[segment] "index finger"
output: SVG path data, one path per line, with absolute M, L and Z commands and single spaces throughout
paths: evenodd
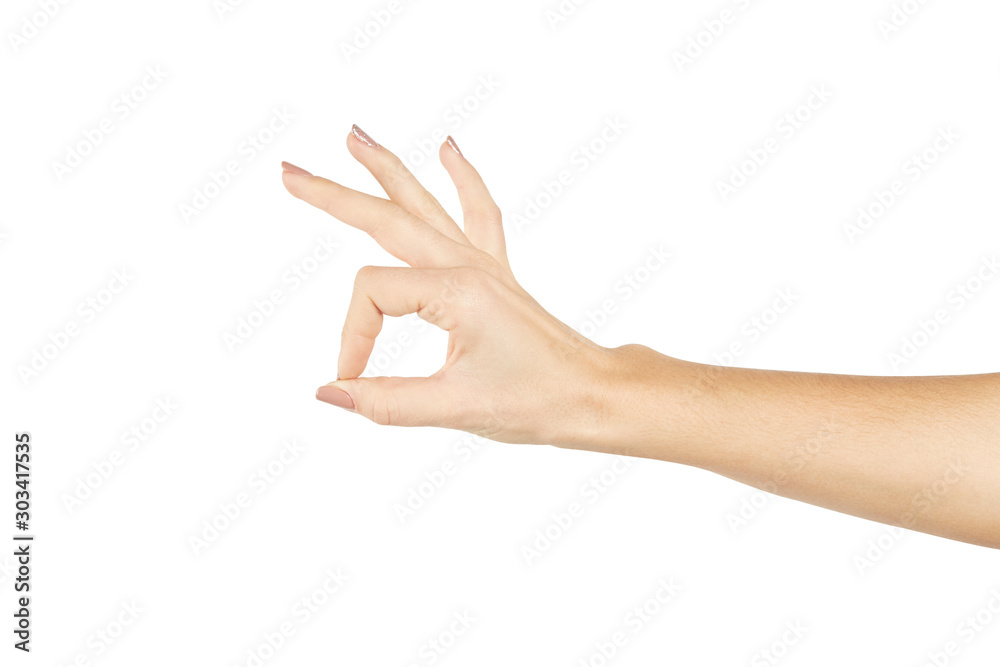
M 431 269 L 423 270 L 399 267 L 369 267 L 362 268 L 358 273 L 342 333 L 341 349 L 338 362 L 338 379 L 356 379 L 365 369 L 383 322 L 383 315 L 396 317 L 412 313 L 445 330 L 451 330 L 455 327 L 454 310 L 442 296 L 448 289 L 447 271 Z

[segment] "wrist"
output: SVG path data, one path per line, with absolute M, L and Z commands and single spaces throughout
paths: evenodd
M 709 435 L 706 427 L 719 412 L 719 388 L 727 376 L 727 368 L 690 362 L 666 356 L 642 345 L 627 345 L 617 348 L 602 348 L 594 360 L 583 406 L 587 417 L 579 421 L 582 427 L 565 446 L 599 452 L 664 460 L 703 467 Z

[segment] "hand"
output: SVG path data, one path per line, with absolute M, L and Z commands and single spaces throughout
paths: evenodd
M 1000 447 L 1000 373 L 933 377 L 870 377 L 719 367 L 678 360 L 632 344 L 611 350 L 593 344 L 548 314 L 515 280 L 507 260 L 499 211 L 475 169 L 448 139 L 439 155 L 457 188 L 464 213 L 464 232 L 395 157 L 356 128 L 348 140 L 349 151 L 372 173 L 389 195 L 389 201 L 362 194 L 285 163 L 284 184 L 292 194 L 369 233 L 379 244 L 414 268 L 364 268 L 359 272 L 344 328 L 337 381 L 318 390 L 319 399 L 353 410 L 380 424 L 441 426 L 460 429 L 505 442 L 540 443 L 632 455 L 694 465 L 778 494 L 886 523 L 1000 548 Z M 361 378 L 384 315 L 414 314 L 450 332 L 445 366 L 429 378 Z
M 292 195 L 369 234 L 379 245 L 414 268 L 364 267 L 358 272 L 343 331 L 337 380 L 317 390 L 318 399 L 356 412 L 377 423 L 406 426 L 437 426 L 459 429 L 500 441 L 588 446 L 604 421 L 605 402 L 600 395 L 613 388 L 613 351 L 590 342 L 545 311 L 516 281 L 508 263 L 500 211 L 475 168 L 465 159 L 450 136 L 439 150 L 440 159 L 458 190 L 464 217 L 462 229 L 395 155 L 355 126 L 347 139 L 348 150 L 377 180 L 390 199 L 363 194 L 284 162 L 283 184 Z M 400 316 L 411 313 L 449 332 L 446 360 L 441 369 L 428 378 L 361 378 L 385 316 Z

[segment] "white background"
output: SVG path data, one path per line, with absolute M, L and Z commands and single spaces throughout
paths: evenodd
M 553 28 L 546 14 L 557 2 L 409 2 L 350 60 L 342 49 L 389 3 L 247 2 L 221 14 L 210 0 L 150 4 L 109 0 L 60 3 L 51 19 L 32 0 L 8 0 L 3 9 L 0 270 L 2 431 L 12 458 L 14 432 L 29 431 L 34 439 L 34 650 L 29 657 L 11 649 L 11 548 L 2 548 L 4 665 L 253 665 L 266 636 L 290 621 L 295 632 L 262 665 L 923 665 L 955 641 L 948 665 L 994 665 L 1000 642 L 1000 573 L 997 552 L 888 527 L 763 494 L 703 471 L 638 459 L 592 502 L 582 487 L 614 464 L 612 457 L 550 448 L 478 443 L 455 432 L 382 428 L 314 400 L 315 387 L 334 379 L 339 335 L 354 274 L 364 264 L 395 264 L 372 240 L 287 195 L 279 179 L 281 159 L 371 193 L 378 185 L 343 147 L 352 122 L 413 163 L 418 177 L 457 216 L 457 199 L 435 152 L 425 160 L 418 146 L 449 132 L 483 174 L 505 214 L 511 263 L 522 284 L 556 315 L 608 346 L 638 341 L 678 358 L 767 368 L 886 375 L 1000 371 L 1000 280 L 976 282 L 983 260 L 998 252 L 998 4 L 987 0 L 926 3 L 887 36 L 879 25 L 894 13 L 891 2 L 587 2 Z M 404 318 L 385 327 L 382 373 L 431 373 L 443 357 L 443 338 Z M 906 190 L 853 244 L 844 229 L 898 177 Z M 780 148 L 725 202 L 717 186 L 770 137 Z M 285 301 L 234 350 L 224 340 L 276 288 Z M 523 549 L 576 501 L 584 512 L 530 564 Z M 404 522 L 396 507 L 449 460 L 457 470 Z M 339 568 L 350 579 L 305 621 L 293 607 Z M 626 616 L 670 578 L 681 590 L 637 630 Z M 251 477 L 293 439 L 302 450 L 259 495 Z M 242 492 L 252 502 L 197 554 L 191 543 Z M 948 127 L 958 139 L 915 181 L 905 169 Z M 241 169 L 196 216 L 181 214 L 232 159 Z M 903 365 L 890 360 L 939 308 L 948 318 Z M 514 224 L 563 169 L 573 181 L 527 225 Z M 791 290 L 795 304 L 752 341 L 752 317 L 765 317 L 779 290 Z M 143 610 L 109 647 L 98 638 L 133 601 Z M 616 119 L 626 127 L 590 161 L 578 153 Z M 670 252 L 670 262 L 650 275 L 640 270 L 652 245 Z M 628 642 L 604 663 L 598 647 L 620 630 Z M 615 287 L 627 274 L 649 279 L 629 298 Z M 295 116 L 279 133 L 264 132 L 276 108 Z M 332 258 L 312 263 L 318 238 L 340 245 Z M 13 492 L 3 492 L 1 533 L 8 542 Z M 476 620 L 451 644 L 448 627 L 464 612 Z M 167 399 L 180 407 L 153 429 L 156 401 Z M 675 57 L 700 37 L 704 51 L 682 68 Z M 725 9 L 733 19 L 715 38 L 703 30 Z M 779 129 L 786 113 L 809 116 L 791 136 Z M 122 268 L 132 278 L 119 294 L 102 292 Z M 833 95 L 814 110 L 799 109 L 823 85 Z M 598 328 L 594 311 L 609 297 L 617 310 Z M 121 438 L 133 427 L 149 432 L 133 452 Z M 94 147 L 85 144 L 106 117 L 114 128 Z M 301 285 L 284 279 L 293 266 L 315 269 Z M 57 173 L 72 151 L 89 153 L 67 174 Z M 105 480 L 97 473 L 116 449 L 122 457 Z M 113 296 L 91 319 L 86 300 Z M 982 287 L 960 307 L 954 289 Z M 716 357 L 735 342 L 745 346 L 738 358 Z M 147 67 L 166 73 L 141 91 Z M 245 146 L 251 134 L 265 146 L 251 154 Z M 444 632 L 445 653 L 427 652 Z M 122 94 L 136 106 L 123 119 Z M 59 337 L 74 322 L 79 335 Z

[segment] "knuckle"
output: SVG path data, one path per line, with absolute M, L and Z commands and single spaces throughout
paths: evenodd
M 415 213 L 423 219 L 433 216 L 443 209 L 435 197 L 428 192 L 424 191 L 415 198 L 414 203 Z
M 495 203 L 491 203 L 484 208 L 483 215 L 484 219 L 490 223 L 499 225 L 502 224 L 502 213 L 499 207 Z
M 361 290 L 374 279 L 378 272 L 378 267 L 369 265 L 366 265 L 359 269 L 355 278 L 355 290 Z
M 502 213 L 499 207 L 495 202 L 481 203 L 471 203 L 463 208 L 463 217 L 468 220 L 480 221 L 485 224 L 492 226 L 497 225 L 502 225 Z
M 486 252 L 480 251 L 474 251 L 468 258 L 467 268 L 481 275 L 475 276 L 471 275 L 467 277 L 467 282 L 474 285 L 487 281 L 490 276 L 498 276 L 502 271 L 502 266 L 498 260 L 492 255 Z
M 491 278 L 487 272 L 474 266 L 463 265 L 447 269 L 437 291 L 422 306 L 418 313 L 419 317 L 436 326 L 449 330 L 463 318 L 463 313 L 467 313 L 470 307 L 482 301 L 480 294 L 485 290 Z
M 474 292 L 478 291 L 484 287 L 488 278 L 487 273 L 477 266 L 462 266 L 453 268 L 451 279 L 455 287 L 462 292 Z
M 399 216 L 402 211 L 393 201 L 377 200 L 373 204 L 371 215 L 368 216 L 367 226 L 365 230 L 368 235 L 377 242 L 381 244 L 385 235 L 393 230 L 398 223 Z
M 494 279 L 490 272 L 490 267 L 464 266 L 454 268 L 449 279 L 451 291 L 455 296 L 456 303 L 463 311 L 475 307 L 483 302 L 485 297 L 491 292 Z
M 338 214 L 342 214 L 342 207 L 340 199 L 332 193 L 323 192 L 323 197 L 320 201 L 320 208 L 329 215 L 337 219 Z
M 420 317 L 431 324 L 438 326 L 442 324 L 445 308 L 445 304 L 442 298 L 436 298 L 431 300 L 420 310 Z
M 394 157 L 391 163 L 383 174 L 387 187 L 396 187 L 407 182 L 407 180 L 413 176 L 398 157 Z
M 371 238 L 377 242 L 381 243 L 380 239 L 383 237 L 383 232 L 386 222 L 386 217 L 380 215 L 376 215 L 371 218 L 366 231 Z
M 397 399 L 394 393 L 390 391 L 379 391 L 373 397 L 371 408 L 371 413 L 369 417 L 373 422 L 379 425 L 388 426 L 394 425 L 400 423 L 400 407 Z

